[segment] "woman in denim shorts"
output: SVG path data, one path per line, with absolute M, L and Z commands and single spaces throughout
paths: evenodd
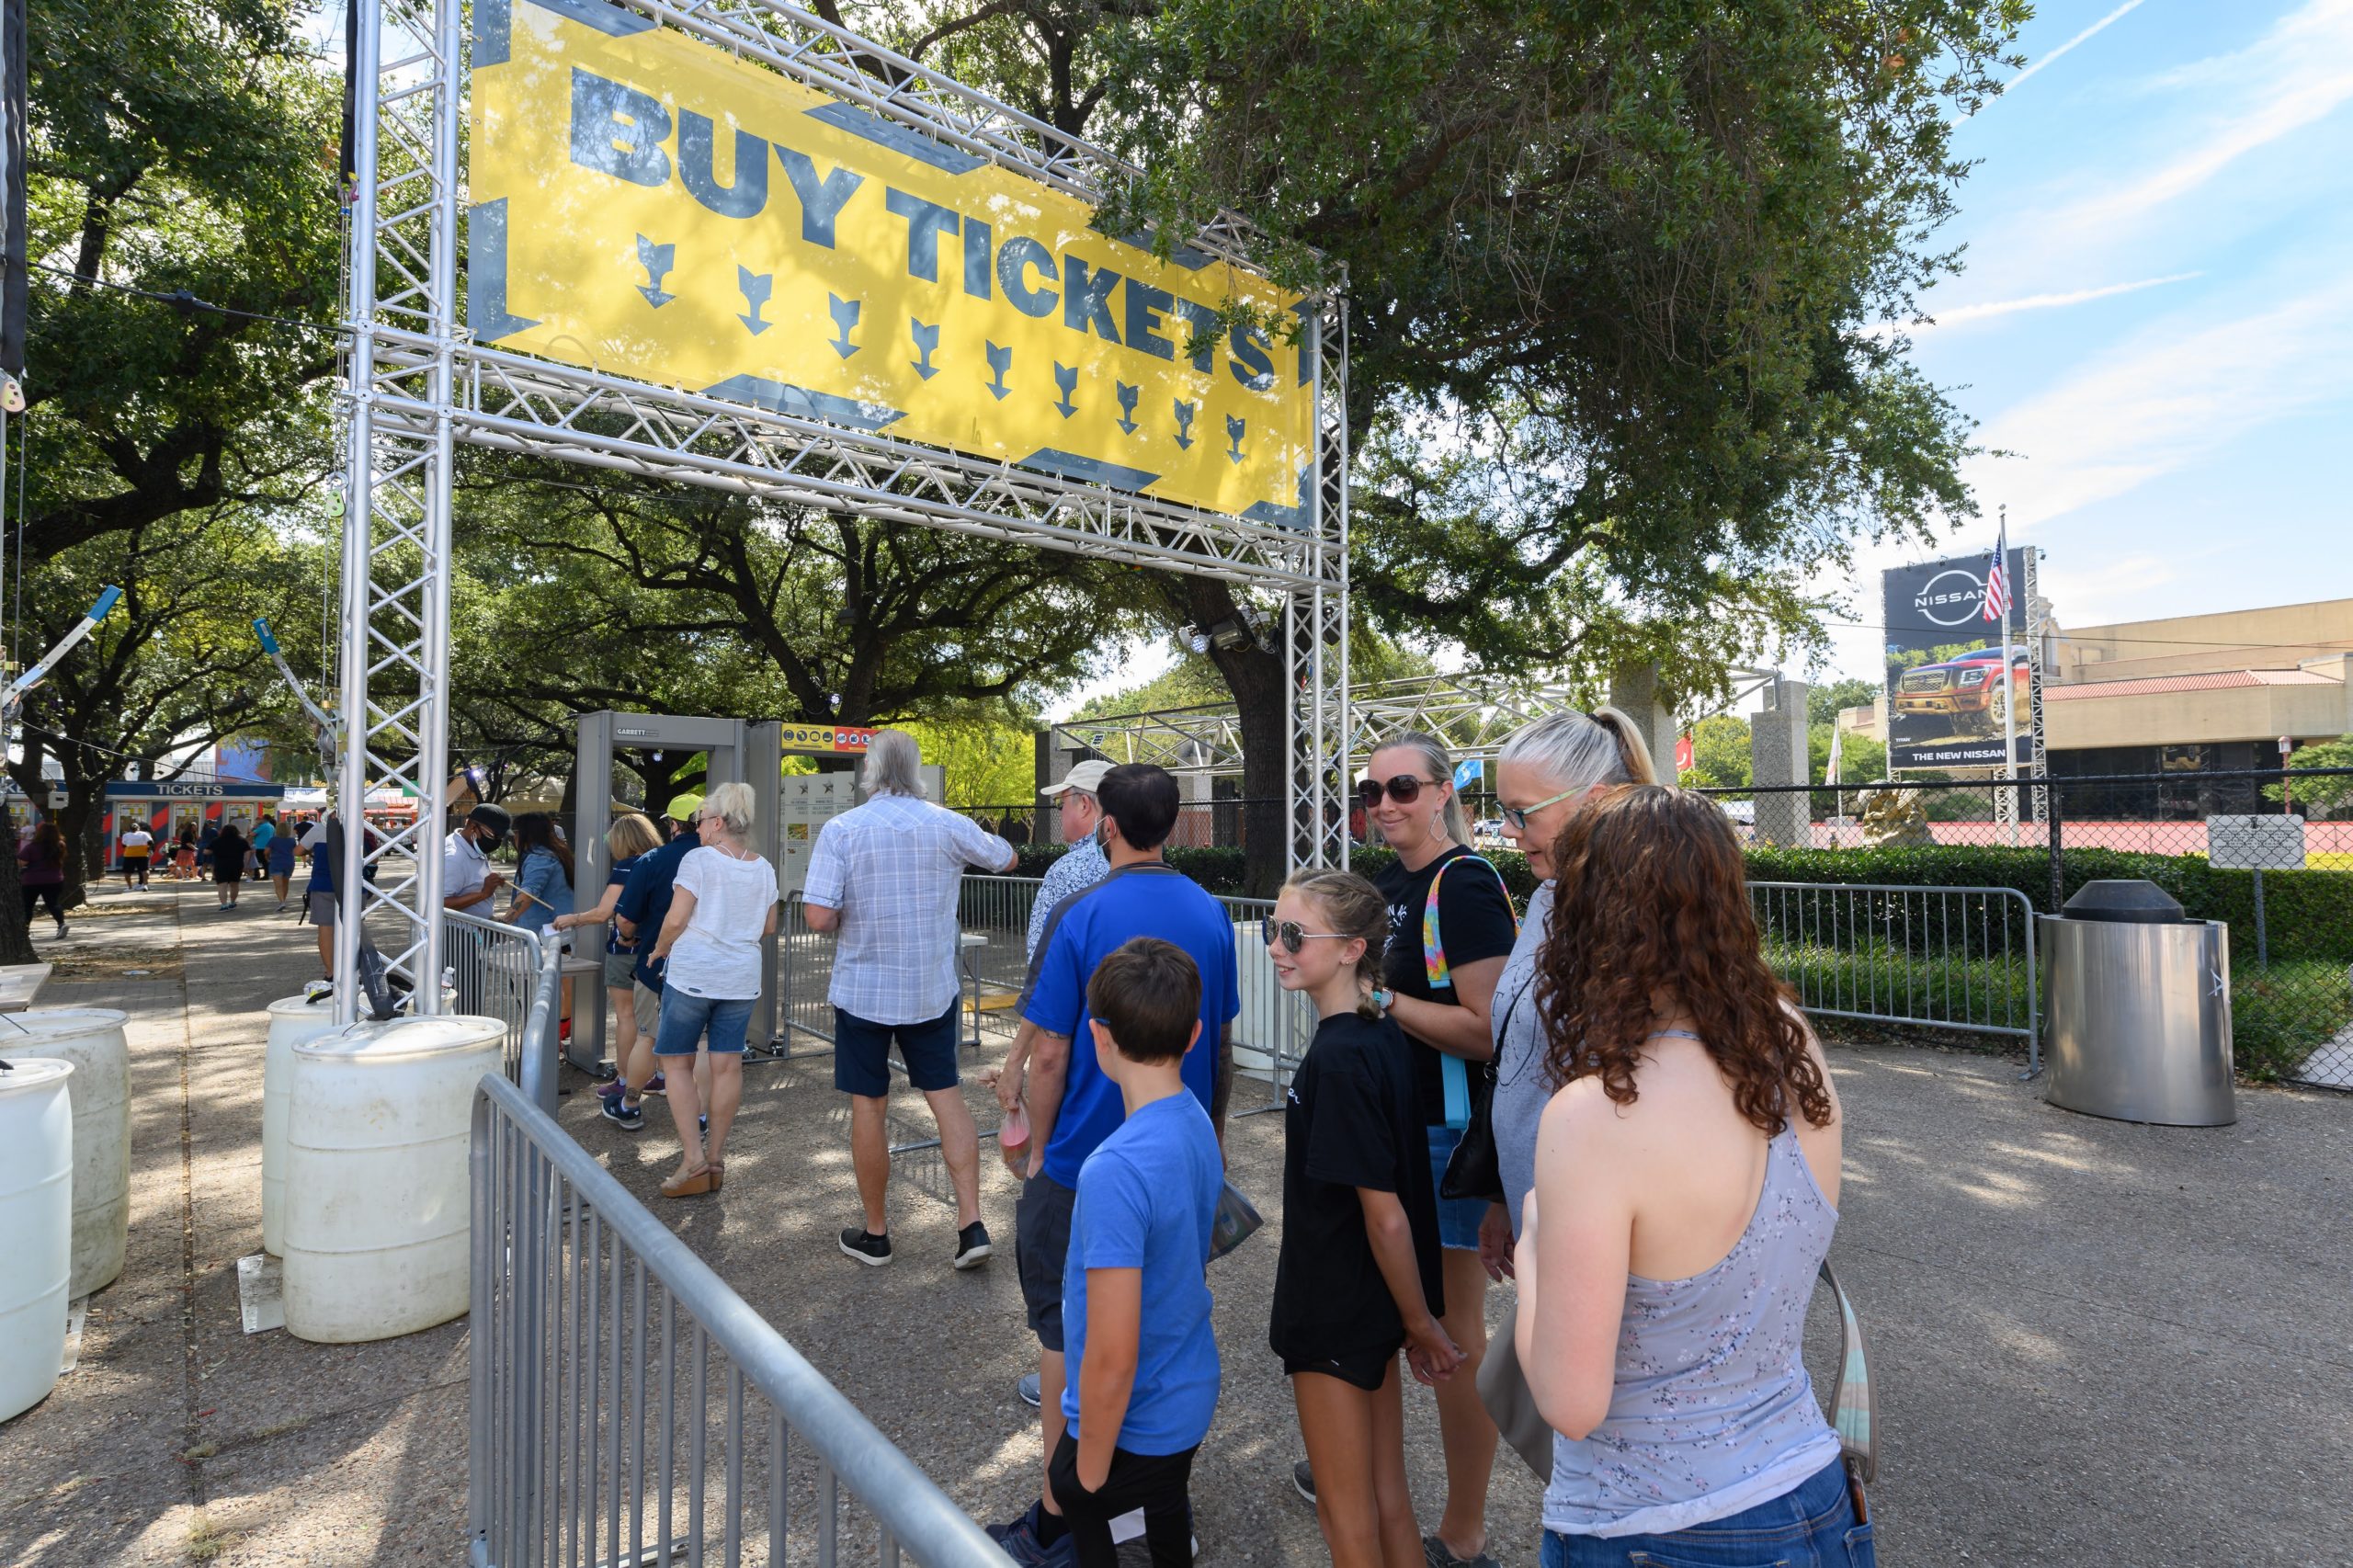
M 699 1134 L 699 1096 L 690 1069 L 667 1086 L 666 1099 L 682 1144 L 682 1165 L 661 1187 L 665 1197 L 680 1198 L 718 1191 L 724 1186 L 724 1143 L 741 1097 L 743 1057 L 750 1017 L 760 989 L 761 940 L 776 926 L 779 884 L 773 865 L 749 847 L 755 798 L 749 785 L 732 781 L 711 790 L 700 808 L 701 844 L 680 861 L 673 901 L 649 956 L 666 964 L 655 1052 L 657 1058 L 686 1057 L 688 1068 L 699 1044 L 709 1051 L 710 1073 L 708 1149 Z

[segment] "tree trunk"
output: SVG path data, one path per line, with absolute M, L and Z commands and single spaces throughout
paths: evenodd
M 1271 898 L 1279 892 L 1289 865 L 1290 827 L 1286 808 L 1288 759 L 1286 743 L 1288 717 L 1293 699 L 1286 684 L 1279 629 L 1269 634 L 1278 641 L 1276 647 L 1211 648 L 1209 655 L 1223 677 L 1236 703 L 1244 759 L 1245 892 L 1252 897 Z M 1219 580 L 1185 578 L 1185 596 L 1195 625 L 1206 627 L 1236 615 L 1232 585 Z
M 62 896 L 63 906 L 70 911 L 80 907 L 87 899 L 86 886 L 91 878 L 104 876 L 104 846 L 98 832 L 105 779 L 101 777 L 84 778 L 68 777 L 68 803 L 54 814 L 67 846 Z M 151 856 L 151 868 L 158 862 Z
M 19 867 L 13 853 L 15 846 L 11 843 L 6 855 L 0 855 L 0 964 L 26 964 L 38 961 L 31 942 L 20 890 Z

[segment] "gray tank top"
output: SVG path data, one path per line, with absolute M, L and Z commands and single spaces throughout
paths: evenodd
M 1784 1494 L 1839 1457 L 1839 1440 L 1823 1415 L 1802 1358 L 1803 1326 L 1816 1273 L 1829 1247 L 1837 1215 L 1815 1183 L 1792 1126 L 1769 1141 L 1763 1188 L 1747 1228 L 1724 1259 L 1701 1274 L 1672 1282 L 1630 1277 L 1618 1350 L 1614 1392 L 1606 1419 L 1581 1441 L 1555 1434 L 1553 1473 L 1543 1502 L 1543 1526 L 1555 1532 L 1602 1537 L 1665 1533 L 1731 1516 Z

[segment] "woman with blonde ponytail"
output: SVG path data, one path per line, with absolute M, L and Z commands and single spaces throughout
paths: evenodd
M 1295 874 L 1262 926 L 1267 954 L 1282 988 L 1308 995 L 1321 1021 L 1288 1091 L 1281 1242 L 1268 1337 L 1290 1381 L 1316 1488 L 1318 1520 L 1336 1568 L 1422 1568 L 1425 1559 L 1405 1477 L 1399 1349 L 1418 1380 L 1440 1385 L 1466 1380 L 1461 1355 L 1440 1321 L 1445 1303 L 1433 1186 L 1412 1079 L 1411 1047 L 1376 998 L 1388 918 L 1381 894 L 1354 873 L 1326 870 Z

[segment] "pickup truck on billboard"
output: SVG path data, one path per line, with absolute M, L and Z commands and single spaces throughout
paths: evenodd
M 2030 680 L 2030 661 L 2026 649 L 2013 647 L 2011 690 L 2006 695 L 1997 676 L 2003 656 L 1999 649 L 1980 650 L 1938 663 L 1916 666 L 1904 673 L 1892 698 L 1896 715 L 1938 716 L 1947 721 L 1955 733 L 1991 736 L 2003 729 L 2010 698 L 2026 699 Z

